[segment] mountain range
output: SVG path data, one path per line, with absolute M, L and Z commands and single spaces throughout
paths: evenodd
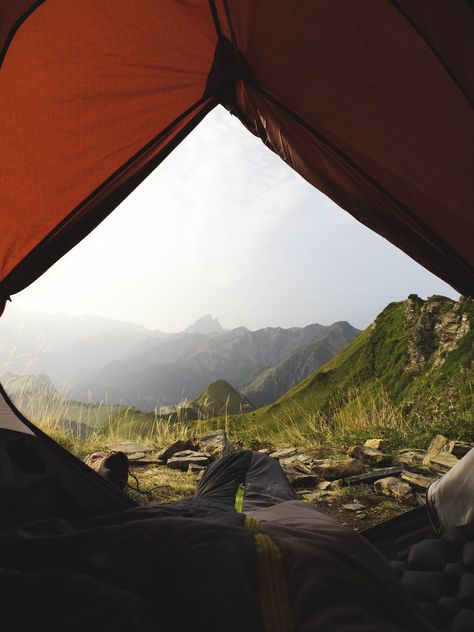
M 179 403 L 185 400 L 193 400 L 210 384 L 218 380 L 226 380 L 253 403 L 250 393 L 254 395 L 260 404 L 266 404 L 283 394 L 294 382 L 293 366 L 296 360 L 291 355 L 297 350 L 301 351 L 301 366 L 305 365 L 308 372 L 320 366 L 327 358 L 328 349 L 332 348 L 335 353 L 345 347 L 359 332 L 347 323 L 336 323 L 326 327 L 315 323 L 301 328 L 265 328 L 254 332 L 242 327 L 218 334 L 204 335 L 197 333 L 185 333 L 149 344 L 143 349 L 122 359 L 112 362 L 86 380 L 73 387 L 72 398 L 82 401 L 92 394 L 92 401 L 119 401 L 146 411 Z M 279 363 L 278 382 L 261 375 L 262 371 L 268 369 Z M 285 374 L 285 363 L 287 357 L 290 361 Z M 319 345 L 323 351 L 318 353 Z
M 0 373 L 45 373 L 56 387 L 67 385 L 68 396 L 78 401 L 104 401 L 122 403 L 147 411 L 164 406 L 175 406 L 181 402 L 195 400 L 213 381 L 226 380 L 253 404 L 260 406 L 274 401 L 295 384 L 346 346 L 360 332 L 344 321 L 327 326 L 316 324 L 285 329 L 276 327 L 253 331 L 240 327 L 227 331 L 223 329 L 217 319 L 209 315 L 203 316 L 181 333 L 173 334 L 149 330 L 139 325 L 96 316 L 43 315 L 10 308 L 0 321 Z

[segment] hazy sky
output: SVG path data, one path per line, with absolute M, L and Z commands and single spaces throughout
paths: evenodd
M 364 227 L 301 178 L 223 109 L 218 108 L 167 158 L 165 162 L 90 235 L 31 286 L 13 298 L 16 305 L 35 310 L 73 314 L 91 313 L 132 321 L 165 331 L 179 331 L 206 312 L 218 317 L 224 327 L 300 326 L 314 322 L 325 324 L 344 319 L 359 327 L 366 327 L 389 301 L 404 299 L 410 292 L 425 297 L 436 293 L 455 297 L 459 294 L 379 236 Z

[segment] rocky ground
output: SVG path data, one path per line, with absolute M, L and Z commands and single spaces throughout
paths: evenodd
M 278 460 L 299 497 L 304 501 L 316 504 L 323 511 L 356 530 L 364 529 L 424 503 L 426 491 L 431 482 L 449 470 L 473 445 L 449 439 L 437 434 L 426 451 L 413 448 L 393 451 L 385 440 L 376 438 L 367 440 L 364 445 L 353 446 L 338 458 L 323 458 L 324 448 L 301 450 L 293 446 L 275 450 L 269 444 L 258 449 Z M 193 495 L 198 480 L 210 463 L 240 446 L 231 444 L 223 430 L 174 443 L 159 451 L 147 445 L 129 443 L 109 444 L 108 449 L 124 451 L 129 456 L 131 476 L 128 489 L 131 495 L 142 504 L 170 502 Z

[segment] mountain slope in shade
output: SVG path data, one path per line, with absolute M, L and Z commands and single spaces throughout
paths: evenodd
M 174 411 L 169 414 L 162 414 L 162 418 L 166 419 L 172 422 L 177 421 L 185 423 L 190 421 L 207 420 L 228 415 L 235 415 L 253 411 L 255 408 L 252 403 L 225 380 L 218 380 L 210 384 L 193 402 L 186 402 L 178 406 Z
M 259 407 L 275 401 L 286 392 L 305 378 L 312 372 L 327 362 L 350 343 L 360 332 L 344 320 L 333 324 L 328 327 L 318 336 L 316 340 L 292 352 L 275 365 L 262 371 L 241 387 L 241 392 Z
M 434 423 L 442 418 L 470 425 L 474 437 L 474 406 L 473 395 L 474 373 L 474 300 L 463 298 L 459 302 L 440 296 L 434 296 L 425 301 L 412 294 L 406 301 L 390 304 L 377 318 L 373 324 L 364 331 L 344 350 L 271 405 L 260 409 L 256 413 L 257 422 L 263 427 L 275 427 L 281 419 L 291 417 L 296 424 L 317 411 L 334 413 L 334 402 L 344 403 L 353 388 L 363 397 L 369 396 L 383 387 L 391 402 L 408 418 L 432 419 Z
M 254 407 L 250 401 L 225 380 L 219 380 L 209 385 L 201 395 L 192 402 L 192 407 L 201 413 L 201 418 L 210 418 L 225 414 L 232 415 L 254 410 Z

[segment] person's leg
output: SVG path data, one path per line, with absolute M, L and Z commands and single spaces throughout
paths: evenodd
M 209 467 L 199 483 L 194 497 L 210 502 L 214 505 L 229 509 L 237 508 L 242 511 L 250 511 L 282 502 L 296 499 L 296 495 L 293 491 L 289 482 L 279 464 L 276 460 L 262 453 L 247 451 L 237 451 L 214 463 Z
M 245 487 L 243 499 L 243 511 L 245 512 L 275 505 L 282 502 L 297 499 L 297 496 L 293 490 L 286 476 L 277 460 L 262 453 L 254 452 L 252 458 L 245 481 Z

